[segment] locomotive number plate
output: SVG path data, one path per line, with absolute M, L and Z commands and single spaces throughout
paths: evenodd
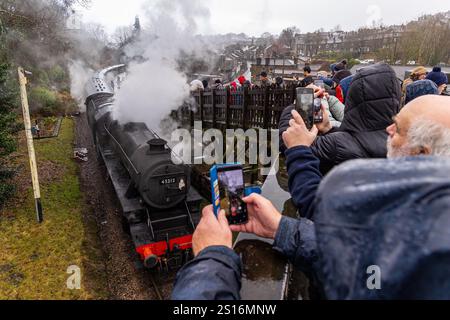
M 164 179 L 160 180 L 160 184 L 163 185 L 175 184 L 177 183 L 177 179 L 175 178 L 167 178 L 169 179 Z

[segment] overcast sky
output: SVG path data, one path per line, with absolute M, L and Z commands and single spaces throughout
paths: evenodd
M 425 13 L 434 13 L 450 10 L 450 1 L 446 0 L 318 0 L 311 1 L 298 0 L 203 0 L 202 4 L 210 10 L 209 22 L 199 24 L 199 33 L 208 34 L 233 32 L 238 33 L 244 32 L 253 36 L 258 36 L 267 31 L 276 34 L 280 33 L 283 28 L 295 25 L 303 32 L 308 32 L 323 28 L 328 31 L 338 25 L 344 30 L 356 29 L 373 21 L 382 19 L 383 23 L 388 25 L 399 24 L 416 18 Z M 149 8 L 158 0 L 92 0 L 93 5 L 87 10 L 82 9 L 83 21 L 103 24 L 111 34 L 118 26 L 133 24 L 135 15 L 140 14 L 145 26 L 145 15 L 142 10 L 143 6 Z M 183 0 L 188 2 L 194 0 Z

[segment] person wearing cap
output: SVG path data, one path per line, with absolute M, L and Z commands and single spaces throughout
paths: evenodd
M 331 72 L 333 77 L 337 72 L 348 69 L 347 68 L 348 64 L 347 60 L 344 60 L 338 63 L 337 62 L 333 64 L 330 65 Z
M 437 86 L 433 81 L 425 79 L 426 80 L 419 80 L 415 82 L 412 83 L 406 87 L 406 94 L 405 103 L 407 104 L 413 100 L 421 96 L 428 95 L 439 95 L 439 91 Z
M 218 80 L 215 80 L 214 89 L 223 89 L 223 85 L 221 80 L 220 79 L 216 79 Z
M 403 93 L 406 93 L 406 87 L 410 84 L 416 81 L 422 80 L 426 79 L 428 72 L 426 68 L 422 66 L 420 66 L 414 69 L 413 69 L 410 75 L 410 77 L 403 82 L 403 86 L 402 87 Z
M 344 93 L 342 88 L 340 84 L 341 81 L 346 78 L 352 76 L 352 74 L 350 71 L 346 70 L 341 70 L 337 72 L 336 72 L 332 79 L 334 87 L 336 90 L 336 96 L 339 100 L 342 103 L 346 102 L 345 101 Z
M 350 76 L 352 76 L 352 73 L 350 71 L 346 70 L 343 70 L 339 71 L 334 75 L 332 79 L 336 86 L 339 85 L 342 80 Z
M 300 82 L 300 86 L 302 87 L 306 87 L 314 82 L 312 75 L 312 71 L 310 66 L 306 65 L 303 69 L 304 75 L 304 79 Z
M 205 89 L 202 81 L 201 81 L 197 79 L 195 80 L 193 80 L 190 84 L 190 91 L 193 92 L 200 91 Z
M 262 71 L 264 72 L 261 72 L 260 77 L 260 81 L 262 89 L 263 88 L 269 87 L 270 85 L 270 83 L 267 72 L 266 71 Z
M 250 80 L 246 80 L 243 84 L 243 88 L 245 88 L 249 89 L 249 90 L 253 88 L 253 86 Z
M 323 81 L 325 84 L 325 85 L 329 87 L 330 90 L 333 85 L 333 82 L 331 78 L 326 71 L 319 71 L 318 74 L 318 79 Z
M 448 78 L 446 74 L 442 72 L 442 71 L 441 67 L 437 66 L 435 67 L 434 67 L 432 72 L 431 72 L 427 75 L 426 79 L 433 81 L 438 87 L 438 94 L 441 95 L 446 89 L 448 82 Z
M 205 79 L 202 81 L 202 85 L 203 84 L 205 90 L 209 88 L 209 81 Z
M 283 88 L 284 80 L 282 77 L 277 77 L 275 80 L 275 88 L 279 89 Z
M 348 61 L 344 60 L 343 61 L 339 63 L 334 66 L 334 72 L 337 73 L 340 71 L 346 70 L 347 68 L 347 62 Z

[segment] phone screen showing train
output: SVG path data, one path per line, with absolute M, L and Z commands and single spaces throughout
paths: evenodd
M 228 220 L 230 225 L 244 224 L 248 222 L 248 215 L 247 206 L 243 201 L 245 193 L 245 186 L 242 166 L 234 166 L 221 168 L 217 170 L 220 199 L 220 208 L 225 211 Z
M 296 110 L 300 114 L 303 119 L 305 124 L 308 129 L 312 128 L 314 124 L 314 90 L 309 88 L 297 88 Z

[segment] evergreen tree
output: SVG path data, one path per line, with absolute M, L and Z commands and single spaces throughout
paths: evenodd
M 19 129 L 19 126 L 16 121 L 18 115 L 15 113 L 17 97 L 17 93 L 9 84 L 8 78 L 9 72 L 8 66 L 5 64 L 0 64 L 0 206 L 2 206 L 4 202 L 12 193 L 14 189 L 10 182 L 12 175 L 12 171 L 6 168 L 6 157 L 16 150 L 16 140 L 15 136 Z

